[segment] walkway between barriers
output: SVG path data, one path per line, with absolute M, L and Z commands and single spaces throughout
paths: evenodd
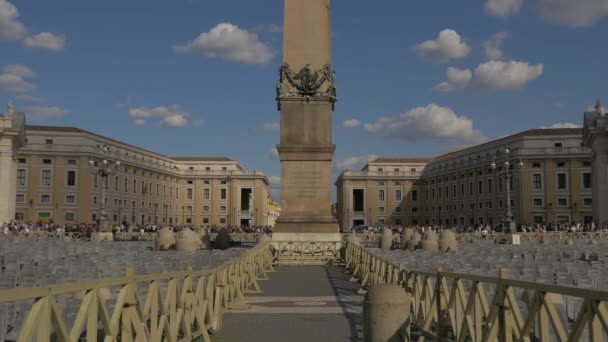
M 223 317 L 223 326 L 219 333 L 211 338 L 213 342 L 248 341 L 358 341 L 362 339 L 362 296 L 357 294 L 358 284 L 349 282 L 350 277 L 342 266 L 279 266 L 276 272 L 269 274 L 270 280 L 259 282 L 264 294 L 246 296 L 246 302 L 252 307 L 245 311 L 226 311 Z

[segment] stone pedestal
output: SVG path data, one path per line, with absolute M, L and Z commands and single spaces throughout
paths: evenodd
M 277 147 L 281 160 L 282 180 L 282 212 L 275 225 L 273 240 L 280 241 L 340 241 L 338 221 L 331 215 L 331 161 L 336 147 L 332 143 L 332 114 L 336 100 L 336 96 L 333 70 L 331 64 L 329 0 L 314 1 L 304 0 L 285 0 L 285 19 L 283 61 L 277 86 L 277 101 L 281 116 L 281 140 Z
M 593 217 L 600 228 L 608 223 L 608 116 L 599 100 L 594 111 L 584 113 L 584 129 L 583 142 L 585 146 L 591 148 L 593 211 Z
M 111 232 L 93 232 L 91 235 L 91 241 L 94 242 L 110 242 L 114 240 L 113 237 L 113 233 Z

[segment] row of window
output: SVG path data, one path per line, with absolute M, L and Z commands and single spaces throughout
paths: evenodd
M 394 190 L 394 197 L 395 201 L 401 201 L 402 199 L 402 191 L 401 189 L 398 189 Z M 418 192 L 415 188 L 410 191 L 411 197 L 411 201 L 418 201 Z M 379 189 L 378 192 L 378 200 L 381 201 L 385 201 L 385 190 L 383 189 Z
M 554 163 L 557 168 L 564 168 L 568 166 L 568 162 L 559 161 Z M 437 166 L 432 166 L 431 170 L 435 171 L 450 167 L 448 164 Z M 539 162 L 534 162 L 530 164 L 532 168 L 542 168 L 542 164 Z M 592 162 L 587 161 L 584 161 L 579 164 L 583 167 L 590 167 Z M 491 174 L 497 171 L 495 170 L 488 168 L 486 174 Z M 479 176 L 484 174 L 484 170 L 479 170 L 478 172 Z M 556 147 L 556 151 L 561 151 L 561 147 Z M 465 178 L 465 174 L 461 174 L 459 178 Z M 502 171 L 504 169 L 499 166 L 498 171 Z M 446 183 L 449 179 L 448 177 L 444 177 Z M 452 166 L 456 166 L 456 162 L 452 162 Z M 469 177 L 473 177 L 473 173 L 469 173 Z M 453 176 L 453 180 L 456 180 L 457 176 Z M 549 163 L 546 163 L 546 166 L 549 167 Z M 434 180 L 430 182 L 433 184 L 435 182 Z M 510 169 L 514 168 L 511 164 Z M 461 160 L 461 164 L 465 161 Z M 442 182 L 440 178 L 438 182 Z M 473 160 L 470 157 L 469 160 Z M 478 155 L 478 160 L 480 157 Z
M 558 173 L 556 176 L 556 190 L 568 190 L 568 181 L 566 173 Z M 542 174 L 532 174 L 532 190 L 542 190 L 544 187 Z M 591 173 L 582 173 L 582 183 L 583 189 L 588 190 L 592 188 Z M 487 179 L 486 193 L 491 194 L 494 188 L 494 184 L 492 179 Z M 477 189 L 480 195 L 484 194 L 483 181 L 479 179 Z M 503 183 L 502 178 L 498 178 L 498 192 L 503 192 Z M 473 182 L 469 182 L 468 194 L 472 196 L 474 192 Z M 436 195 L 435 188 L 432 188 L 430 193 L 431 195 L 431 200 L 436 200 Z M 452 186 L 452 195 L 454 198 L 457 194 L 457 188 L 454 183 Z M 442 188 L 438 187 L 437 190 L 437 198 L 442 199 Z M 461 184 L 460 195 L 465 196 L 465 184 Z M 446 198 L 450 198 L 449 186 L 445 186 L 445 194 Z M 509 184 L 509 190 L 513 190 L 513 179 L 511 176 Z
M 557 198 L 557 208 L 569 208 L 569 198 Z M 479 202 L 478 205 L 479 209 L 493 209 L 493 201 L 488 201 L 486 202 Z M 544 207 L 542 198 L 533 198 L 533 206 L 538 208 L 539 207 Z M 583 207 L 592 207 L 593 203 L 591 198 L 583 198 Z M 458 208 L 454 205 L 446 205 L 446 211 L 455 210 Z M 380 215 L 386 213 L 384 205 L 377 208 Z M 402 213 L 402 207 L 395 207 L 393 213 Z M 412 213 L 418 213 L 418 208 L 413 206 L 411 209 Z M 503 208 L 503 200 L 498 201 L 498 207 Z M 475 209 L 475 203 L 470 203 L 470 209 Z M 431 211 L 434 215 L 436 207 L 431 207 Z M 511 207 L 514 207 L 515 204 L 513 200 L 511 200 Z M 464 209 L 464 204 L 460 203 L 460 209 Z M 437 207 L 438 212 L 441 212 L 442 207 Z M 427 208 L 427 212 L 430 210 Z
M 211 190 L 210 188 L 204 188 L 203 191 L 203 200 L 207 200 L 206 201 L 210 200 L 211 194 L 210 196 Z M 192 188 L 187 188 L 186 194 L 186 198 L 187 200 L 191 200 L 195 199 L 193 194 L 194 192 Z M 227 189 L 225 188 L 221 188 L 220 191 L 220 200 L 227 200 Z
M 52 219 L 52 212 L 37 212 L 37 219 Z M 75 213 L 70 212 L 66 212 L 63 219 L 67 222 L 75 222 Z M 15 220 L 22 221 L 26 218 L 23 212 L 15 212 Z M 218 219 L 220 224 L 226 224 L 226 217 L 222 217 Z M 208 224 L 211 220 L 207 217 L 203 217 L 203 224 Z M 169 217 L 169 223 L 177 222 L 177 218 Z M 97 215 L 92 213 L 92 221 L 97 221 Z M 113 214 L 113 221 L 118 223 L 118 216 Z M 190 217 L 185 219 L 186 223 L 192 223 L 192 218 Z M 148 223 L 152 223 L 152 216 L 148 216 Z M 163 223 L 166 223 L 166 217 L 160 217 Z M 133 215 L 131 219 L 133 223 L 136 223 Z M 159 220 L 158 215 L 155 219 L 157 224 Z M 143 222 L 143 216 L 142 218 L 142 224 Z
M 567 198 L 557 198 L 557 207 L 560 208 L 569 207 L 569 199 Z M 544 199 L 541 197 L 536 197 L 534 198 L 533 199 L 533 207 L 540 208 L 544 208 Z M 583 198 L 582 205 L 584 207 L 592 207 L 593 205 L 593 199 L 591 198 Z M 549 203 L 550 206 L 552 206 L 552 203 Z M 574 205 L 579 205 L 576 203 L 574 203 Z
M 557 173 L 556 186 L 557 190 L 567 190 L 568 186 L 567 173 Z M 532 174 L 532 186 L 533 190 L 541 190 L 544 188 L 543 181 L 543 175 L 539 173 Z M 586 172 L 582 174 L 582 187 L 587 190 L 592 188 L 592 182 L 591 173 Z

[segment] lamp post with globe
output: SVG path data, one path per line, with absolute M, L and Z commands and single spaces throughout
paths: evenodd
M 515 233 L 516 229 L 515 224 L 513 217 L 511 203 L 511 181 L 513 176 L 512 172 L 511 167 L 513 163 L 509 156 L 512 151 L 507 147 L 504 151 L 505 160 L 504 163 L 504 169 L 499 171 L 499 177 L 504 175 L 506 183 L 506 207 L 505 218 L 503 224 L 503 229 L 508 233 Z M 492 170 L 497 170 L 497 165 L 494 160 L 490 165 Z M 520 159 L 517 163 L 518 168 L 522 168 L 524 164 Z
M 102 179 L 100 206 L 100 217 L 97 231 L 104 233 L 111 232 L 109 221 L 107 215 L 106 200 L 109 177 L 121 164 L 120 160 L 112 161 L 104 157 L 102 160 L 97 160 L 93 159 L 89 160 L 89 164 L 94 173 L 98 174 Z M 102 149 L 104 156 L 109 151 L 109 147 L 104 145 L 101 149 Z

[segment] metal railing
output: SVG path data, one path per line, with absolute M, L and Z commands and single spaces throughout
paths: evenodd
M 550 241 L 572 239 L 604 239 L 608 238 L 608 231 L 602 231 L 586 232 L 568 232 L 522 233 L 517 233 L 520 237 L 521 241 Z M 509 235 L 502 233 L 491 233 L 487 234 L 475 233 L 462 233 L 455 235 L 457 241 L 462 243 L 464 242 L 487 241 L 503 240 Z M 366 233 L 358 233 L 356 234 L 343 234 L 344 240 L 350 235 L 354 235 L 358 237 L 361 242 L 366 245 L 370 245 L 373 243 L 379 243 L 382 233 L 376 233 L 372 234 Z M 393 234 L 393 243 L 399 243 L 401 239 L 399 234 Z
M 534 233 L 517 233 L 520 237 L 522 241 L 539 241 L 543 240 L 547 241 L 571 239 L 604 239 L 608 238 L 608 231 L 601 230 L 592 232 L 556 232 Z M 10 232 L 8 235 L 0 234 L 0 239 L 13 236 L 24 237 L 30 237 L 42 239 L 49 238 L 62 238 L 85 239 L 87 234 L 79 232 L 64 232 L 58 233 L 54 232 L 36 231 L 26 233 L 22 232 Z M 118 232 L 114 234 L 114 241 L 152 241 L 157 237 L 157 232 Z M 464 233 L 455 235 L 458 242 L 473 242 L 478 241 L 503 239 L 507 236 L 502 233 L 491 233 L 487 234 L 475 233 Z M 357 236 L 362 243 L 369 245 L 379 242 L 382 233 L 355 233 L 353 234 L 345 233 L 342 234 L 344 242 L 348 236 L 353 235 Z M 249 244 L 257 243 L 259 235 L 264 233 L 237 233 L 230 233 L 231 241 Z M 400 234 L 394 234 L 393 239 L 395 243 L 400 243 Z M 215 240 L 216 233 L 210 233 L 210 240 Z
M 208 331 L 218 331 L 222 326 L 222 313 L 225 309 L 245 304 L 243 296 L 247 293 L 260 293 L 258 280 L 267 279 L 267 272 L 272 271 L 273 257 L 269 243 L 256 247 L 212 270 L 196 272 L 190 267 L 182 272 L 160 274 L 136 275 L 131 267 L 123 278 L 101 279 L 38 288 L 16 289 L 0 291 L 0 304 L 21 301 L 31 301 L 31 306 L 22 326 L 18 341 L 31 341 L 34 337 L 39 341 L 49 341 L 53 335 L 60 341 L 77 341 L 84 336 L 87 341 L 96 341 L 100 330 L 107 341 L 191 341 L 200 337 L 204 341 L 210 341 Z M 82 292 L 84 295 L 72 327 L 68 327 L 57 302 L 57 296 Z M 108 306 L 102 293 L 105 288 L 121 287 L 113 306 L 113 312 L 108 311 Z M 147 289 L 145 299 L 139 295 L 140 285 Z M 160 289 L 166 285 L 166 290 Z
M 607 291 L 602 291 L 536 283 L 509 279 L 506 269 L 501 269 L 498 277 L 493 277 L 444 272 L 440 268 L 435 272 L 423 272 L 407 270 L 374 255 L 363 247 L 355 244 L 347 243 L 345 254 L 346 266 L 353 274 L 353 280 L 360 281 L 362 293 L 369 286 L 380 284 L 390 284 L 402 286 L 411 298 L 412 325 L 419 334 L 418 341 L 430 340 L 444 340 L 449 336 L 455 341 L 580 341 L 584 333 L 592 341 L 604 341 L 608 330 Z M 566 296 L 581 299 L 582 304 L 576 313 L 576 319 L 571 325 L 560 318 L 555 303 L 555 297 L 562 298 Z M 529 299 L 524 308 L 520 306 L 516 296 L 516 292 L 526 291 Z
M 342 242 L 338 241 L 278 241 L 273 243 L 275 257 L 279 264 L 283 265 L 287 264 L 308 265 L 324 265 L 332 261 L 338 261 Z

